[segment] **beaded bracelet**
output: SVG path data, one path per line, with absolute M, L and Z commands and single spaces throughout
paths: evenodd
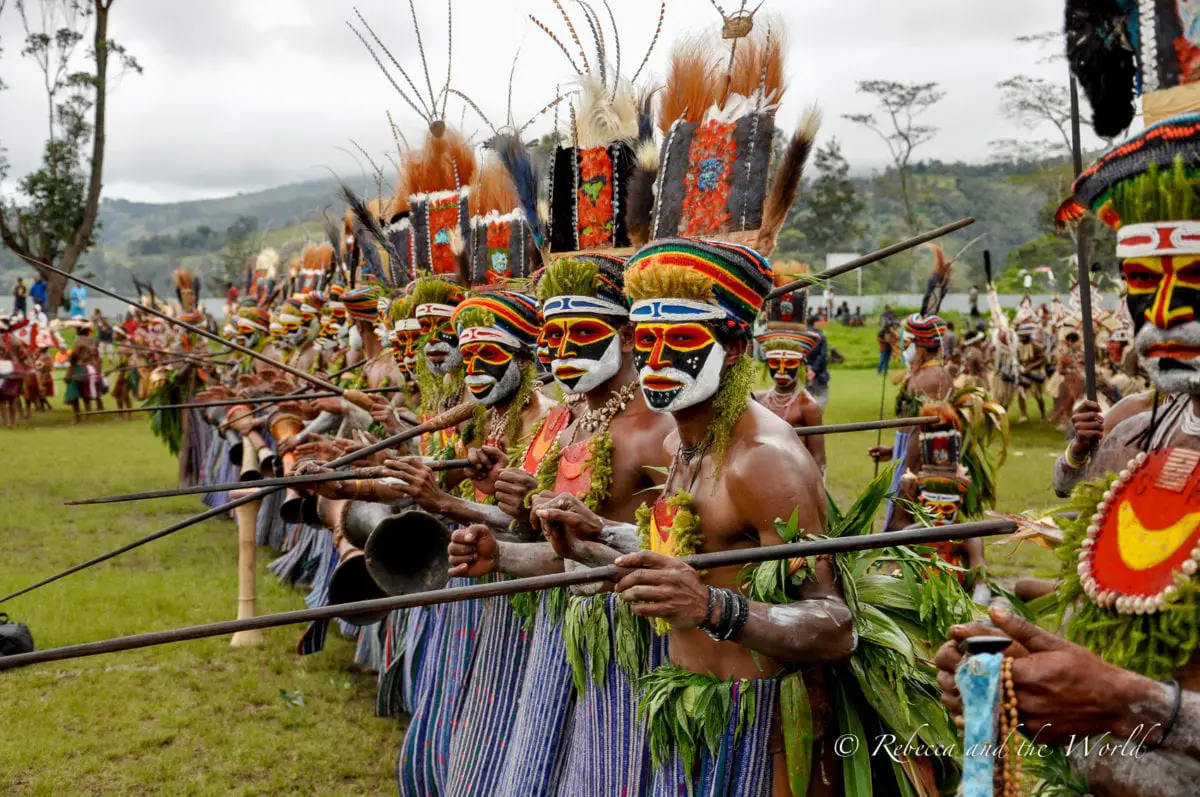
M 704 618 L 699 624 L 700 629 L 708 629 L 711 625 L 712 618 L 716 603 L 716 592 L 712 587 L 708 587 L 708 602 L 706 614 Z

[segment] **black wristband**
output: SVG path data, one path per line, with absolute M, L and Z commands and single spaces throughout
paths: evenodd
M 710 593 L 710 599 L 715 607 L 716 600 L 720 600 L 720 616 L 714 624 L 711 620 L 711 613 L 707 624 L 701 628 L 715 641 L 722 641 L 731 623 L 732 605 L 730 591 L 725 589 L 709 587 Z
M 703 630 L 710 630 L 712 619 L 716 603 L 716 592 L 712 587 L 708 587 L 708 601 L 706 614 L 704 618 L 700 623 L 698 627 Z
M 1150 744 L 1146 744 L 1143 749 L 1150 752 L 1160 749 L 1164 745 L 1171 733 L 1178 719 L 1181 710 L 1182 702 L 1182 686 L 1175 680 L 1169 680 L 1161 683 L 1173 686 L 1175 691 L 1173 707 L 1169 718 L 1157 742 Z
M 737 639 L 741 634 L 749 618 L 750 606 L 749 600 L 737 593 L 733 593 L 735 600 L 737 603 L 736 616 L 726 639 L 731 640 Z

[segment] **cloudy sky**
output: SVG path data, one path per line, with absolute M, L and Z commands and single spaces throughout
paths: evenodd
M 321 177 L 325 166 L 350 175 L 360 168 L 343 150 L 353 139 L 382 163 L 384 151 L 394 151 L 385 113 L 389 110 L 414 143 L 424 128 L 345 24 L 354 14 L 351 0 L 115 0 L 109 34 L 127 46 L 145 68 L 145 74 L 125 76 L 111 91 L 105 196 L 148 201 L 166 201 L 217 196 Z M 1064 63 L 1042 64 L 1047 51 L 1013 42 L 1014 37 L 1060 28 L 1062 9 L 1054 0 L 800 0 L 767 0 L 762 12 L 782 16 L 788 31 L 787 69 L 790 82 L 778 123 L 789 128 L 807 104 L 817 102 L 826 115 L 821 137 L 837 135 L 855 169 L 877 168 L 887 157 L 881 141 L 841 118 L 842 114 L 870 110 L 870 100 L 855 93 L 855 81 L 876 78 L 939 83 L 947 97 L 922 120 L 941 129 L 936 140 L 919 151 L 921 158 L 985 160 L 990 139 L 1050 137 L 1054 131 L 1022 131 L 999 116 L 997 82 L 1019 72 L 1057 79 L 1065 73 Z M 475 99 L 494 122 L 505 119 L 508 71 L 519 47 L 512 116 L 523 122 L 554 96 L 555 86 L 573 75 L 558 48 L 527 19 L 532 12 L 565 37 L 565 28 L 551 0 L 454 0 L 453 85 Z M 22 29 L 10 2 L 0 21 L 0 74 L 11 88 L 0 94 L 0 139 L 17 175 L 36 166 L 45 133 L 39 74 L 19 54 Z M 359 10 L 419 84 L 424 82 L 407 4 L 404 0 L 355 0 Z M 719 26 L 719 17 L 710 0 L 668 0 L 664 30 L 649 70 L 661 76 L 673 39 Z M 643 56 L 657 20 L 658 0 L 609 0 L 620 27 L 624 72 Z M 415 0 L 435 89 L 445 82 L 447 62 L 446 0 Z M 573 0 L 563 0 L 583 32 L 583 15 Z M 466 113 L 467 130 L 483 127 L 471 110 Z M 449 119 L 459 121 L 461 104 L 450 101 Z M 548 130 L 553 118 L 546 116 L 530 130 Z

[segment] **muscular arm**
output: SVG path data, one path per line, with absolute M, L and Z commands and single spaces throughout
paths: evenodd
M 818 561 L 812 577 L 799 590 L 798 601 L 784 606 L 778 606 L 751 602 L 750 616 L 738 642 L 748 648 L 782 660 L 801 663 L 829 663 L 847 660 L 854 652 L 857 641 L 853 618 L 836 582 L 834 569 L 829 561 Z M 809 534 L 821 534 L 825 531 L 827 506 L 823 498 L 823 478 L 805 449 L 792 449 L 789 456 L 769 445 L 762 445 L 739 459 L 729 474 L 730 493 L 738 515 L 750 520 L 763 546 L 784 544 L 774 525 L 775 518 L 789 518 L 794 510 L 797 514 L 799 527 Z M 778 478 L 762 480 L 761 473 L 778 474 Z
M 782 606 L 751 602 L 749 618 L 737 642 L 744 647 L 778 659 L 800 664 L 834 663 L 846 661 L 853 655 L 857 641 L 852 615 L 838 588 L 831 563 L 819 561 L 813 576 L 802 588 L 799 601 Z
M 469 525 L 473 523 L 483 523 L 489 526 L 500 540 L 512 524 L 512 518 L 497 507 L 468 500 L 444 493 L 444 497 L 433 508 L 437 513 L 445 516 L 463 525 Z M 525 535 L 516 534 L 508 536 L 516 540 L 520 539 Z

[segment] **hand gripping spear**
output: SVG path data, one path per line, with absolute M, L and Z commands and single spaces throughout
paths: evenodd
M 2 603 L 73 574 L 81 571 L 208 519 L 219 516 L 239 506 L 260 500 L 266 496 L 284 489 L 281 485 L 258 490 L 194 516 L 87 561 L 71 567 L 56 574 L 1 598 Z M 417 437 L 461 423 L 473 416 L 475 404 L 468 402 L 459 405 L 414 428 L 407 430 L 329 462 L 328 467 L 335 470 L 383 450 L 397 446 Z
M 400 596 L 348 603 L 136 635 L 20 654 L 0 658 L 0 671 L 39 663 L 84 657 L 292 624 L 374 613 L 386 613 L 399 609 L 538 591 L 546 589 L 615 580 L 622 570 L 612 565 L 569 572 L 442 589 Z M 821 555 L 977 538 L 1013 533 L 1018 527 L 1013 521 L 991 520 L 963 524 L 839 538 L 822 538 L 805 542 L 698 554 L 682 559 L 691 567 L 702 570 Z

